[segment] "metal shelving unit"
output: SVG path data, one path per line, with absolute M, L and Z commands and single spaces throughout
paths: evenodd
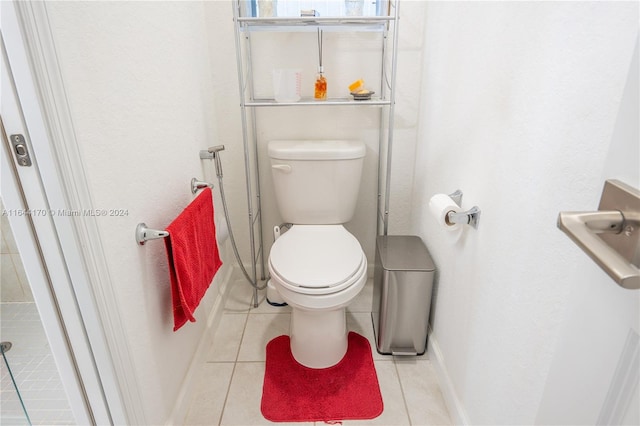
M 252 101 L 245 102 L 244 107 L 268 107 L 315 106 L 320 106 L 320 102 L 310 98 L 303 98 L 299 101 L 295 102 L 277 102 L 273 99 L 255 99 Z M 356 101 L 345 98 L 330 98 L 324 101 L 321 101 L 322 106 L 327 106 L 331 105 L 336 106 L 345 106 L 349 105 L 362 106 L 377 106 L 390 105 L 392 101 L 378 98 L 373 98 L 370 100 L 364 100 Z
M 241 25 L 243 31 L 256 29 L 260 31 L 289 31 L 291 27 L 307 27 L 314 32 L 316 27 L 336 27 L 332 30 L 341 31 L 345 31 L 345 27 L 352 26 L 346 30 L 354 29 L 358 31 L 369 30 L 377 31 L 379 24 L 396 20 L 394 16 L 366 16 L 332 17 L 270 17 L 266 18 L 260 17 L 246 17 L 238 16 L 237 22 Z
M 372 107 L 380 109 L 378 140 L 378 177 L 377 230 L 378 235 L 387 235 L 388 228 L 389 206 L 390 173 L 393 136 L 398 35 L 399 7 L 400 0 L 378 0 L 378 10 L 387 10 L 388 14 L 376 16 L 302 17 L 263 17 L 243 16 L 242 10 L 250 3 L 245 0 L 234 0 L 233 7 L 236 50 L 246 182 L 250 242 L 253 278 L 256 283 L 259 263 L 261 279 L 265 280 L 265 270 L 258 154 L 258 142 L 256 124 L 256 110 L 263 108 L 307 107 L 312 108 L 343 107 Z M 355 100 L 349 97 L 339 98 L 330 98 L 324 101 L 317 101 L 311 98 L 304 98 L 296 102 L 278 102 L 270 98 L 257 97 L 255 93 L 252 57 L 252 35 L 257 33 L 272 32 L 316 32 L 319 28 L 327 32 L 378 32 L 382 34 L 380 49 L 382 59 L 379 86 L 382 90 L 369 100 Z M 254 301 L 257 302 L 257 290 L 254 291 Z

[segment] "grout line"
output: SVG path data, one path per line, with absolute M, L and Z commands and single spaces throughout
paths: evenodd
M 249 312 L 245 312 L 245 320 L 244 324 L 240 338 L 240 342 L 237 349 L 235 359 L 233 362 L 233 367 L 227 388 L 227 389 L 223 403 L 222 408 L 218 422 L 218 426 L 221 425 L 224 414 L 228 400 L 229 396 L 230 389 L 233 382 L 234 377 L 239 355 L 242 345 L 249 317 Z
M 248 323 L 249 317 L 249 313 L 246 313 L 245 321 L 243 326 L 239 344 L 237 349 L 235 358 L 234 362 L 238 361 L 239 354 L 243 343 L 246 330 Z
M 234 376 L 236 367 L 236 363 L 234 362 L 233 364 L 233 368 L 231 374 L 227 388 L 227 390 L 225 396 L 217 425 L 219 426 L 221 425 L 224 414 L 226 407 L 231 386 Z
M 398 369 L 398 365 L 395 358 L 393 358 L 394 369 L 395 369 L 398 379 L 400 386 L 401 393 L 405 409 L 406 414 L 409 421 L 409 425 L 413 425 L 412 421 L 407 401 L 405 395 L 405 391 L 400 373 Z

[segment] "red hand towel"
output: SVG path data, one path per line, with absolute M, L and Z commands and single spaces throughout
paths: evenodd
M 187 321 L 195 322 L 193 314 L 209 286 L 215 274 L 222 264 L 219 254 L 216 239 L 212 193 L 211 188 L 207 188 L 166 228 L 170 235 L 165 240 L 170 273 L 174 320 L 174 332 L 183 326 Z

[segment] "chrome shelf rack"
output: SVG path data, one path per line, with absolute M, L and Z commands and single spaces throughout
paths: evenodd
M 268 107 L 315 106 L 345 106 L 349 105 L 358 106 L 379 106 L 390 105 L 391 101 L 378 98 L 373 98 L 369 100 L 355 100 L 347 98 L 330 98 L 321 102 L 310 98 L 303 98 L 299 101 L 295 102 L 277 102 L 273 99 L 255 99 L 252 101 L 245 102 L 244 107 Z
M 308 107 L 313 108 L 342 107 L 371 107 L 380 109 L 378 140 L 378 166 L 377 235 L 386 235 L 388 230 L 390 175 L 394 127 L 394 117 L 398 40 L 399 7 L 400 0 L 379 0 L 378 10 L 385 10 L 384 14 L 377 16 L 299 17 L 260 17 L 246 16 L 243 12 L 251 2 L 246 0 L 234 0 L 233 7 L 235 37 L 245 168 L 253 280 L 257 282 L 259 263 L 261 279 L 265 280 L 265 267 L 258 153 L 258 139 L 256 125 L 256 110 L 264 108 Z M 321 102 L 307 97 L 295 102 L 277 102 L 273 99 L 256 97 L 254 89 L 252 55 L 252 34 L 263 32 L 315 32 L 319 29 L 329 32 L 378 32 L 382 34 L 380 49 L 382 59 L 379 84 L 380 92 L 370 100 L 355 100 L 351 98 L 331 98 Z M 254 304 L 258 299 L 257 290 L 254 290 Z

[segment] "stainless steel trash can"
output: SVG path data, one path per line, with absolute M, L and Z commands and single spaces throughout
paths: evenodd
M 372 316 L 377 349 L 381 354 L 404 355 L 422 355 L 426 349 L 427 331 L 435 266 L 422 240 L 416 236 L 378 236 L 376 242 L 376 258 L 375 262 Z

